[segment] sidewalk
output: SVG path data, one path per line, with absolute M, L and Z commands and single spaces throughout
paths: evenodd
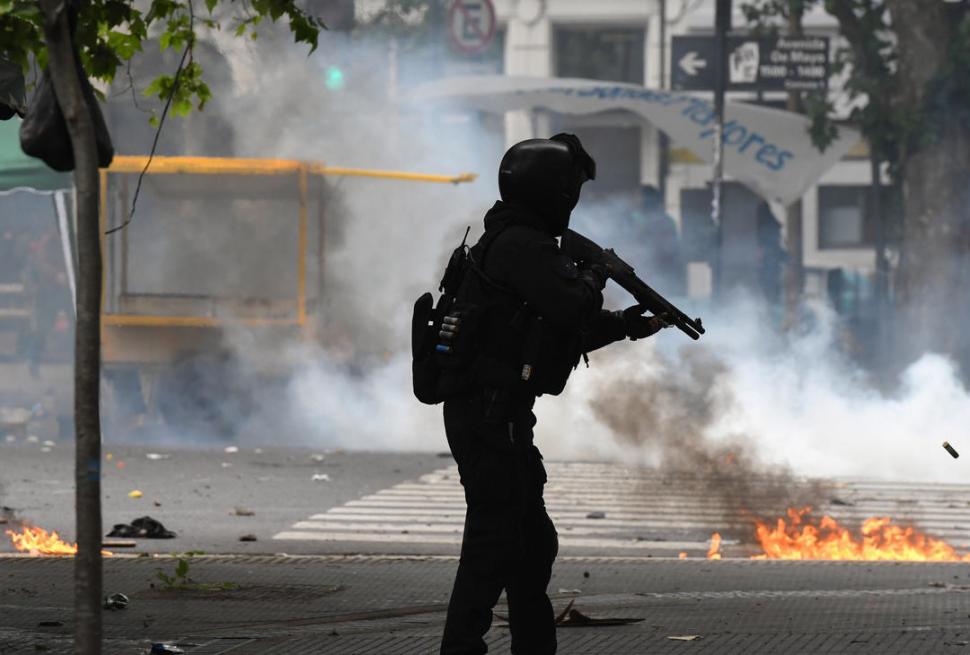
M 558 612 L 574 599 L 574 607 L 590 617 L 637 617 L 645 620 L 627 626 L 559 628 L 560 653 L 607 654 L 656 653 L 926 653 L 970 651 L 970 568 L 965 564 L 783 562 L 597 558 L 566 558 L 557 562 L 550 589 Z M 153 641 L 178 642 L 191 655 L 301 653 L 399 655 L 436 652 L 457 560 L 447 557 L 328 556 L 324 557 L 244 556 L 192 558 L 187 576 L 196 584 L 187 588 L 166 588 L 157 571 L 173 576 L 177 561 L 169 557 L 113 557 L 105 560 L 105 593 L 124 592 L 131 600 L 128 609 L 104 613 L 105 653 L 146 653 Z M 0 557 L 0 653 L 70 653 L 73 572 L 70 558 Z M 488 636 L 491 653 L 508 653 L 508 630 L 498 618 Z M 695 641 L 674 641 L 669 636 L 701 635 Z M 46 621 L 63 622 L 62 626 L 40 627 Z

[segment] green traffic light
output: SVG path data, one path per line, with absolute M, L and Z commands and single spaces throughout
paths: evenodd
M 342 70 L 335 66 L 329 66 L 326 71 L 325 80 L 325 86 L 330 90 L 339 90 L 343 88 L 344 84 L 344 74 Z

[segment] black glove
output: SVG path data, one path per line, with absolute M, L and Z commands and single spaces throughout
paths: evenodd
M 647 317 L 641 316 L 646 308 L 642 305 L 635 305 L 628 308 L 622 312 L 622 319 L 625 333 L 628 338 L 635 340 L 651 336 L 659 331 L 672 325 L 670 318 L 667 314 L 662 314 L 655 316 Z
M 597 291 L 602 291 L 605 287 L 608 276 L 606 268 L 600 265 L 594 264 L 584 268 L 580 272 L 579 277 L 586 282 Z

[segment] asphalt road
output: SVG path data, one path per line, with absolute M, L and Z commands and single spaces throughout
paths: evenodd
M 392 555 L 457 555 L 463 527 L 464 500 L 453 461 L 448 453 L 333 452 L 264 447 L 186 449 L 105 444 L 103 467 L 103 524 L 106 535 L 111 526 L 148 515 L 178 534 L 174 539 L 139 539 L 130 553 L 164 553 L 198 551 L 211 554 Z M 770 481 L 747 480 L 744 504 L 718 494 L 704 477 L 660 472 L 617 463 L 547 461 L 546 505 L 557 527 L 562 555 L 624 557 L 705 557 L 714 531 L 721 535 L 724 557 L 746 557 L 760 552 L 753 539 L 753 517 L 783 516 L 790 498 L 812 496 L 817 515 L 828 514 L 855 531 L 870 516 L 889 516 L 949 542 L 961 552 L 970 551 L 970 486 L 861 480 L 787 481 L 782 489 Z M 15 519 L 59 532 L 65 539 L 74 540 L 73 453 L 70 443 L 0 439 L 0 504 L 12 508 Z M 12 543 L 0 532 L 0 553 L 12 551 Z
M 271 448 L 243 448 L 231 453 L 220 448 L 194 450 L 105 444 L 103 468 L 103 521 L 106 533 L 115 523 L 126 523 L 148 514 L 179 535 L 171 540 L 140 539 L 134 552 L 279 553 L 320 553 L 320 543 L 274 541 L 271 537 L 308 516 L 430 472 L 451 461 L 430 453 L 353 453 Z M 45 447 L 43 441 L 9 443 L 0 438 L 0 505 L 12 508 L 20 519 L 59 533 L 64 539 L 74 540 L 73 447 L 68 441 Z M 14 550 L 5 535 L 0 535 L 0 553 Z M 239 537 L 248 534 L 256 535 L 257 542 L 240 542 Z M 324 548 L 328 552 L 346 551 L 346 546 Z M 143 493 L 139 499 L 128 496 L 135 489 Z M 149 454 L 161 455 L 164 459 L 148 459 Z M 329 478 L 314 480 L 313 475 Z

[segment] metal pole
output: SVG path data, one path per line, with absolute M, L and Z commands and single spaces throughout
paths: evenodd
M 713 284 L 713 292 L 715 296 L 720 294 L 722 281 L 722 261 L 723 227 L 722 213 L 723 155 L 724 101 L 727 82 L 727 34 L 731 27 L 731 0 L 717 0 L 715 19 L 715 68 L 714 107 L 715 111 L 714 160 L 712 207 L 711 217 L 715 227 L 716 240 L 712 270 Z
M 803 209 L 801 199 L 797 199 L 786 208 L 786 235 L 788 258 L 785 274 L 785 327 L 790 328 L 796 326 L 800 315 L 799 309 L 804 289 L 804 269 L 803 260 L 804 256 L 803 231 Z M 789 2 L 788 31 L 789 35 L 796 38 L 803 35 L 801 10 L 796 2 Z M 797 91 L 789 91 L 786 106 L 786 110 L 797 113 L 804 113 L 801 92 Z
M 659 60 L 660 66 L 659 85 L 661 90 L 666 90 L 668 85 L 667 80 L 667 59 L 666 55 L 667 45 L 667 34 L 666 25 L 667 21 L 666 0 L 659 0 Z M 665 132 L 658 130 L 660 156 L 658 176 L 658 183 L 661 200 L 666 206 L 666 187 L 669 170 L 669 148 L 670 150 L 669 139 Z

